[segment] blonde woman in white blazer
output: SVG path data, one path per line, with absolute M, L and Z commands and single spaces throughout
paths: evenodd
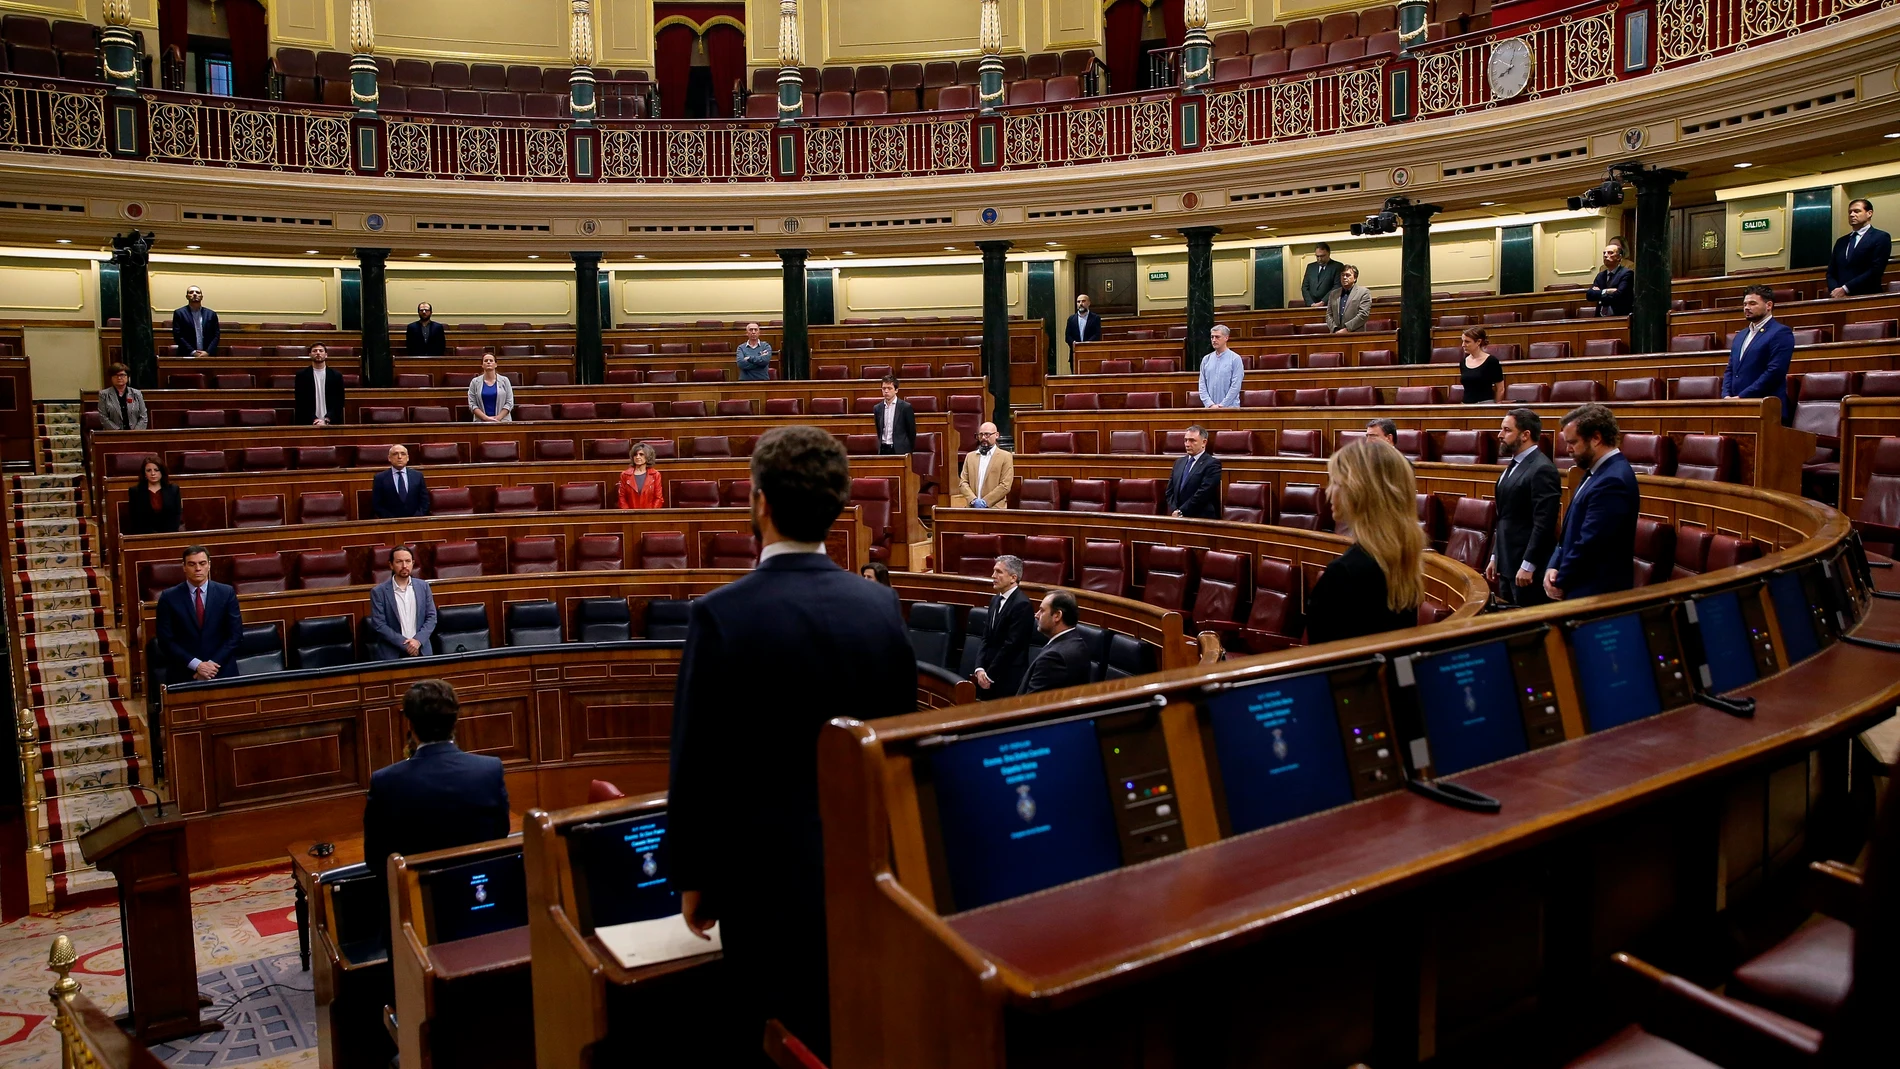
M 466 400 L 475 422 L 510 422 L 514 401 L 511 383 L 508 378 L 497 373 L 497 359 L 494 353 L 485 353 L 482 358 L 482 373 L 471 380 Z

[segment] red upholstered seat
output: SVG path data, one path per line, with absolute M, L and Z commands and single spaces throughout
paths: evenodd
M 1281 431 L 1277 455 L 1284 457 L 1298 457 L 1319 458 L 1326 456 L 1322 440 L 1322 430 L 1306 428 L 1288 428 Z
M 1066 511 L 1069 503 L 1066 480 L 1047 478 L 1025 478 L 1020 482 L 1019 507 L 1026 510 Z
M 690 439 L 691 443 L 687 455 L 694 457 L 728 457 L 733 455 L 730 437 L 725 435 L 701 435 Z
M 1427 461 L 1435 459 L 1433 442 L 1429 434 L 1425 431 L 1409 429 L 1399 429 L 1396 434 L 1395 445 L 1399 452 L 1413 462 Z
M 1357 357 L 1357 365 L 1362 367 L 1383 366 L 1390 366 L 1396 363 L 1396 355 L 1393 350 L 1385 349 L 1361 350 Z
M 1551 387 L 1550 399 L 1553 404 L 1568 404 L 1572 405 L 1605 400 L 1602 384 L 1595 379 L 1588 380 L 1566 380 L 1557 382 Z
M 1759 543 L 1728 534 L 1718 533 L 1711 538 L 1707 561 L 1707 570 L 1712 571 L 1741 565 L 1759 558 L 1763 552 Z
M 1296 644 L 1305 627 L 1299 610 L 1300 586 L 1297 569 L 1290 561 L 1263 557 L 1255 564 L 1253 597 L 1249 615 L 1239 634 L 1242 645 L 1251 653 L 1270 652 Z
M 351 586 L 355 581 L 351 571 L 347 553 L 343 550 L 319 550 L 299 552 L 297 568 L 300 589 L 322 589 Z
M 1627 343 L 1620 339 L 1591 338 L 1584 341 L 1584 356 L 1593 357 L 1621 355 L 1627 352 Z
M 1810 372 L 1802 375 L 1792 423 L 1795 429 L 1815 434 L 1823 448 L 1831 449 L 1837 446 L 1842 398 L 1854 392 L 1854 374 L 1850 372 Z
M 455 515 L 473 515 L 475 511 L 471 490 L 466 487 L 437 487 L 430 490 L 431 514 L 436 516 Z
M 475 456 L 478 463 L 507 463 L 519 461 L 519 452 L 518 443 L 511 441 L 479 441 Z
M 245 595 L 286 591 L 288 587 L 283 561 L 279 553 L 238 554 L 232 560 L 231 584 L 237 594 Z
M 1271 520 L 1271 488 L 1269 483 L 1237 481 L 1228 483 L 1222 490 L 1223 520 L 1263 524 Z
M 1841 335 L 1842 341 L 1863 341 L 1893 338 L 1896 334 L 1896 319 L 1848 323 L 1843 326 Z
M 1462 497 L 1452 509 L 1451 528 L 1445 544 L 1444 554 L 1481 573 L 1491 556 L 1491 542 L 1496 523 L 1496 502 L 1490 498 Z
M 1145 430 L 1111 430 L 1109 454 L 1123 454 L 1142 455 L 1152 453 L 1152 445 L 1149 432 Z
M 1067 411 L 1073 411 L 1096 410 L 1100 408 L 1099 394 L 1090 392 L 1072 392 L 1059 395 L 1057 409 Z
M 1705 332 L 1673 335 L 1670 340 L 1670 352 L 1696 352 L 1713 350 L 1716 346 L 1716 336 L 1712 333 Z
M 1684 524 L 1677 527 L 1674 561 L 1669 577 L 1674 579 L 1703 574 L 1708 570 L 1708 553 L 1714 534 L 1706 528 L 1695 525 Z
M 702 479 L 677 479 L 670 484 L 673 496 L 673 508 L 714 508 L 720 505 L 718 486 L 717 481 Z
M 756 539 L 750 534 L 734 532 L 721 532 L 712 535 L 703 554 L 706 567 L 744 569 L 752 568 L 757 564 L 758 551 Z
M 537 461 L 561 461 L 574 459 L 576 455 L 575 442 L 570 439 L 537 439 L 532 442 L 533 457 Z
M 1520 382 L 1512 382 L 1505 385 L 1503 400 L 1508 403 L 1521 404 L 1542 404 L 1551 401 L 1551 388 L 1549 384 Z
M 1415 507 L 1417 522 L 1429 545 L 1436 545 L 1445 539 L 1445 517 L 1443 505 L 1434 494 L 1422 492 L 1415 494 Z
M 1280 495 L 1278 525 L 1308 530 L 1329 531 L 1334 527 L 1330 503 L 1321 487 L 1316 485 L 1292 483 L 1284 486 Z
M 1070 581 L 1070 539 L 1057 536 L 1030 536 L 1023 539 L 1020 555 L 1024 565 L 1023 580 L 1050 586 L 1064 585 Z
M 1400 405 L 1424 405 L 1445 403 L 1438 393 L 1439 388 L 1430 386 L 1401 386 L 1394 389 L 1394 403 Z
M 1671 398 L 1681 400 L 1693 399 L 1698 400 L 1720 399 L 1721 395 L 1721 376 L 1686 376 L 1671 381 Z
M 561 484 L 556 490 L 555 511 L 594 510 L 604 508 L 604 495 L 602 484 L 598 482 L 570 482 Z
M 1692 434 L 1684 436 L 1680 445 L 1676 476 L 1680 478 L 1721 482 L 1735 482 L 1738 466 L 1738 451 L 1734 440 L 1725 435 L 1702 435 Z
M 1144 515 L 1161 515 L 1166 505 L 1163 480 L 1154 478 L 1121 478 L 1115 484 L 1113 511 L 1117 513 Z
M 461 463 L 463 458 L 461 444 L 452 442 L 418 443 L 414 459 L 420 464 L 452 464 Z
M 584 571 L 597 570 L 620 570 L 623 566 L 623 540 L 620 534 L 584 534 L 577 539 L 574 557 L 574 570 Z
M 1855 521 L 1869 540 L 1892 544 L 1895 540 L 1895 529 L 1900 529 L 1900 438 L 1884 437 L 1877 442 L 1872 451 L 1869 477 Z
M 1243 390 L 1241 394 L 1241 408 L 1260 408 L 1275 407 L 1277 402 L 1276 391 L 1272 390 Z
M 1076 453 L 1074 432 L 1065 431 L 1041 432 L 1035 452 L 1044 454 L 1069 455 Z
M 888 562 L 893 538 L 892 516 L 895 493 L 892 484 L 894 480 L 883 478 L 852 478 L 849 503 L 858 507 L 861 519 L 870 531 L 869 555 L 874 561 Z
M 674 418 L 702 418 L 709 415 L 705 400 L 675 400 L 667 402 L 669 414 Z
M 1291 391 L 1292 395 L 1291 404 L 1295 407 L 1320 407 L 1327 406 L 1331 399 L 1331 390 L 1324 388 L 1298 388 Z
M 639 567 L 643 569 L 660 569 L 683 570 L 688 567 L 686 538 L 683 533 L 667 531 L 642 531 L 639 540 Z
M 1157 391 L 1137 391 L 1128 393 L 1125 398 L 1123 407 L 1129 409 L 1141 409 L 1172 408 L 1172 399 L 1170 394 Z
M 497 514 L 528 513 L 540 511 L 540 504 L 533 487 L 499 487 L 495 490 L 492 511 Z
M 1667 580 L 1675 558 L 1676 532 L 1675 527 L 1652 518 L 1638 516 L 1636 528 L 1633 565 L 1634 585 L 1640 587 Z
M 242 471 L 264 471 L 283 470 L 289 466 L 289 452 L 285 447 L 277 446 L 243 448 L 239 454 L 239 466 Z
M 1450 463 L 1479 464 L 1491 464 L 1495 461 L 1496 436 L 1486 432 L 1470 430 L 1451 430 L 1444 433 L 1441 442 L 1441 460 Z
M 529 536 L 511 539 L 509 546 L 509 574 L 535 574 L 561 571 L 560 544 L 556 538 L 549 536 Z
M 284 524 L 284 498 L 280 495 L 241 495 L 234 500 L 232 511 L 232 526 L 238 528 L 277 526 Z
M 1676 452 L 1674 440 L 1667 435 L 1643 433 L 1625 433 L 1620 437 L 1619 446 L 1637 474 L 1671 476 L 1676 473 Z
M 1196 630 L 1213 630 L 1224 635 L 1238 630 L 1242 626 L 1241 609 L 1246 600 L 1247 586 L 1252 568 L 1251 554 L 1209 550 L 1201 555 L 1199 563 L 1200 579 L 1191 615 Z M 1150 556 L 1151 576 L 1153 567 L 1152 550 Z
M 1568 341 L 1534 341 L 1529 344 L 1528 349 L 1529 360 L 1567 359 L 1571 354 Z
M 220 450 L 190 450 L 179 454 L 179 472 L 187 474 L 224 472 L 227 468 L 226 454 Z
M 1068 511 L 1077 512 L 1113 512 L 1114 498 L 1112 484 L 1105 479 L 1075 479 L 1070 482 L 1070 499 Z
M 1196 562 L 1193 553 L 1186 547 L 1162 545 L 1149 546 L 1146 564 L 1146 576 L 1141 599 L 1146 603 L 1167 610 L 1186 613 L 1196 588 Z
M 1620 379 L 1614 381 L 1613 399 L 1619 402 L 1664 400 L 1664 383 L 1660 377 L 1651 377 Z
M 1332 402 L 1335 406 L 1346 407 L 1372 407 L 1378 404 L 1376 388 L 1371 386 L 1336 387 L 1333 394 Z
M 1124 597 L 1127 591 L 1128 551 L 1125 543 L 1115 540 L 1087 539 L 1081 549 L 1079 584 L 1084 590 Z
M 1211 444 L 1212 451 L 1219 456 L 1247 456 L 1252 454 L 1253 450 L 1252 432 L 1245 430 L 1215 430 Z

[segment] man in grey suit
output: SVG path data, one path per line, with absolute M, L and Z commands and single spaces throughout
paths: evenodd
M 1372 304 L 1372 296 L 1367 288 L 1358 285 L 1358 271 L 1353 265 L 1343 265 L 1339 286 L 1326 297 L 1326 319 L 1329 330 L 1334 333 L 1362 331 L 1365 327 Z
M 1339 285 L 1341 265 L 1331 259 L 1330 245 L 1321 242 L 1314 248 L 1315 261 L 1306 265 L 1301 285 L 1301 296 L 1307 307 L 1321 304 L 1332 290 Z
M 1485 576 L 1497 589 L 1501 601 L 1521 607 L 1543 604 L 1549 600 L 1539 581 L 1555 546 L 1561 494 L 1561 478 L 1552 460 L 1540 449 L 1541 418 L 1530 408 L 1514 408 L 1504 416 L 1498 438 L 1500 455 L 1506 457 L 1508 465 L 1495 488 L 1496 515 L 1492 559 L 1486 563 Z
M 372 589 L 368 624 L 375 636 L 373 653 L 378 660 L 396 660 L 429 654 L 431 640 L 437 621 L 437 610 L 427 582 L 413 576 L 415 561 L 414 552 L 408 546 L 396 546 L 390 553 L 391 577 Z

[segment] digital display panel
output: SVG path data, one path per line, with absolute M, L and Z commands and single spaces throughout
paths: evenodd
M 1424 722 L 1435 774 L 1441 777 L 1526 752 L 1529 748 L 1506 643 L 1498 642 L 1417 658 L 1414 668 L 1420 709 Z
M 660 918 L 679 913 L 678 890 L 671 884 L 666 814 L 662 813 L 637 816 L 611 822 L 577 825 L 567 832 L 572 868 L 584 877 L 576 880 L 575 889 L 581 923 L 589 929 Z
M 1697 626 L 1704 653 L 1704 662 L 1708 670 L 1710 691 L 1718 694 L 1728 692 L 1756 681 L 1758 677 L 1752 645 L 1736 591 L 1728 591 L 1695 599 Z
M 947 871 L 956 909 L 969 909 L 1083 878 L 1120 866 L 1119 836 L 1093 721 L 1074 721 L 986 735 L 949 744 L 933 755 L 930 764 Z
M 1325 673 L 1313 673 L 1227 691 L 1211 701 L 1208 708 L 1232 832 L 1237 834 L 1266 827 L 1352 801 L 1353 791 L 1330 680 Z
M 1802 661 L 1818 652 L 1819 644 L 1814 628 L 1812 612 L 1805 587 L 1798 573 L 1780 573 L 1768 579 L 1768 590 L 1775 609 L 1784 647 L 1790 664 Z
M 514 853 L 433 871 L 429 876 L 430 921 L 433 941 L 439 943 L 468 938 L 525 925 L 527 921 L 524 866 L 521 853 Z
M 1640 615 L 1632 614 L 1594 621 L 1577 627 L 1572 634 L 1572 646 L 1576 662 L 1576 676 L 1591 731 L 1599 731 L 1658 714 L 1662 707 L 1654 673 L 1655 656 L 1650 651 Z

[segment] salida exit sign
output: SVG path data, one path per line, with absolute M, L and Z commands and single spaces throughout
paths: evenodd
M 1767 218 L 1759 218 L 1757 219 L 1746 219 L 1742 221 L 1740 229 L 1744 232 L 1768 231 L 1771 227 L 1771 220 Z

